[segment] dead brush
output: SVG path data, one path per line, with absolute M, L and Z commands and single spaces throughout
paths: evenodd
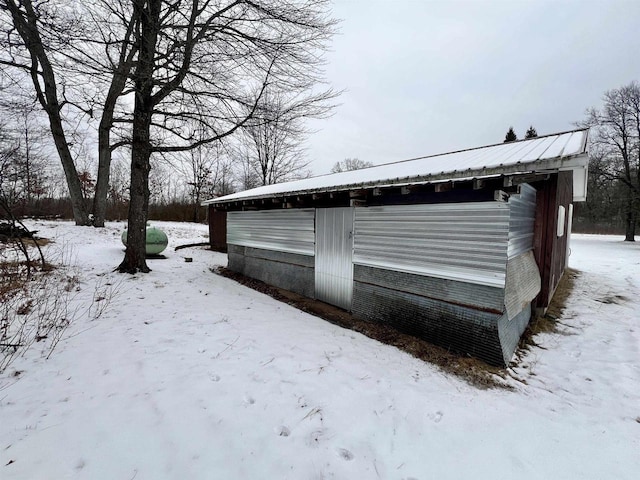
M 21 265 L 17 262 L 4 262 L 0 261 L 0 299 L 3 299 L 5 295 L 10 292 L 23 287 L 27 280 L 25 273 L 26 273 L 26 269 L 21 269 Z
M 4 263 L 0 280 L 0 348 L 0 372 L 4 371 L 11 361 L 34 342 L 41 340 L 47 336 L 46 332 L 52 328 L 56 328 L 54 318 L 59 317 L 59 313 L 54 310 L 46 311 L 50 307 L 47 297 L 49 293 L 55 296 L 59 296 L 59 292 L 51 291 L 48 284 L 50 283 L 49 272 L 43 272 L 32 269 L 16 268 L 15 264 L 8 266 Z
M 81 293 L 80 273 L 73 266 L 74 262 L 69 248 L 62 246 L 57 258 L 50 263 L 44 261 L 44 254 L 39 262 L 34 262 L 30 257 L 35 249 L 41 253 L 38 243 L 44 243 L 39 241 L 30 243 L 26 242 L 16 246 L 15 242 L 0 243 L 0 373 L 4 372 L 11 363 L 36 343 L 40 343 L 43 357 L 49 358 L 74 319 L 83 318 L 97 319 L 106 309 L 117 290 L 117 286 L 102 278 L 98 280 L 93 295 L 85 302 L 75 300 Z

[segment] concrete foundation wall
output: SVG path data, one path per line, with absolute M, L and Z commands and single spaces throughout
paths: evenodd
M 247 276 L 284 289 L 295 292 L 314 299 L 314 258 L 310 256 L 287 253 L 234 245 L 228 245 L 228 268 Z

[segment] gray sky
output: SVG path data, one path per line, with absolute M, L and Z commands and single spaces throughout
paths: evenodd
M 335 0 L 333 14 L 342 21 L 327 58 L 327 79 L 334 88 L 347 90 L 339 99 L 340 104 L 331 118 L 309 123 L 315 131 L 308 140 L 308 155 L 314 175 L 326 173 L 336 161 L 356 157 L 376 164 L 502 142 L 510 125 L 521 139 L 529 125 L 533 125 L 540 135 L 574 128 L 573 122 L 581 120 L 587 107 L 598 106 L 605 91 L 640 79 L 640 1 L 567 1 L 521 1 Z

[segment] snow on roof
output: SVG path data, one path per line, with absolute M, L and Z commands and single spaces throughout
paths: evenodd
M 573 170 L 585 173 L 573 178 L 586 179 L 586 168 L 588 161 L 586 154 L 588 129 L 580 129 L 518 141 L 417 158 L 350 171 L 323 175 L 290 182 L 264 186 L 208 200 L 203 205 L 224 203 L 239 200 L 267 198 L 285 195 L 346 190 L 357 188 L 366 188 L 413 183 L 437 182 L 467 178 L 479 178 L 493 175 L 566 170 Z

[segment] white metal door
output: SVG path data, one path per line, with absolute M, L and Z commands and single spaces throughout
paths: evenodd
M 353 221 L 354 215 L 352 206 L 336 208 L 316 209 L 315 293 L 316 298 L 325 302 L 350 310 L 353 293 Z

